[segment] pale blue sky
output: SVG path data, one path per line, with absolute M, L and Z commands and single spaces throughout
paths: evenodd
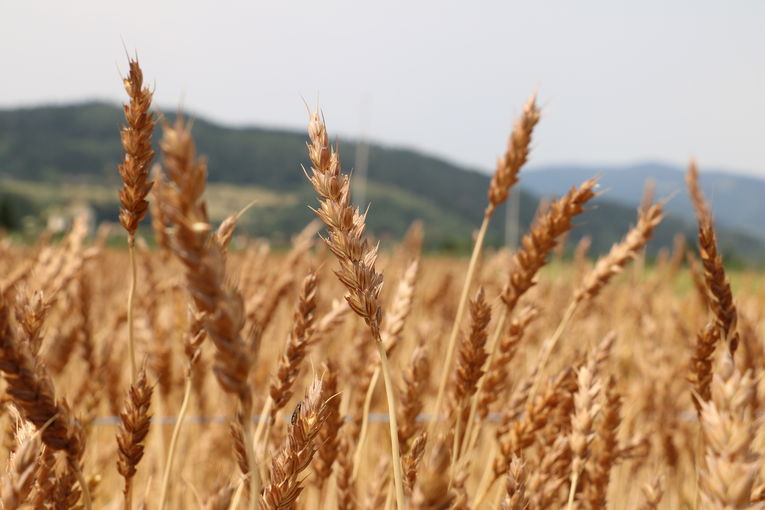
M 1 107 L 94 98 L 122 100 L 118 71 L 126 68 L 123 45 L 138 52 L 147 78 L 155 83 L 158 103 L 173 108 L 183 99 L 187 109 L 225 123 L 270 125 L 303 129 L 307 117 L 301 97 L 313 101 L 319 94 L 331 133 L 355 136 L 365 124 L 371 138 L 389 144 L 406 145 L 489 171 L 504 146 L 512 122 L 531 90 L 538 88 L 545 115 L 539 129 L 533 157 L 534 163 L 627 163 L 650 159 L 682 164 L 693 154 L 705 165 L 765 174 L 765 1 L 495 1 L 491 2 L 405 1 L 318 1 L 242 2 L 144 1 L 116 2 L 100 0 L 64 1 L 5 1 L 0 4 Z

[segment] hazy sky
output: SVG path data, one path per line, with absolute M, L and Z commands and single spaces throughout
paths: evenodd
M 760 0 L 524 1 L 278 1 L 82 1 L 4 1 L 0 5 L 0 107 L 90 99 L 123 100 L 119 73 L 127 68 L 123 46 L 138 53 L 147 79 L 155 83 L 157 102 L 173 109 L 182 99 L 187 109 L 221 122 L 304 128 L 307 115 L 302 100 L 320 99 L 331 133 L 354 136 L 365 131 L 373 140 L 420 149 L 489 171 L 505 145 L 511 124 L 530 92 L 537 88 L 545 114 L 537 132 L 533 162 L 628 163 L 651 158 L 681 164 L 693 155 L 705 166 L 720 166 L 765 176 L 765 2 Z

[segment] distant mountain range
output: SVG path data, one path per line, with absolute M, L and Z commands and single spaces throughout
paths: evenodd
M 559 194 L 565 190 L 568 182 L 581 180 L 594 174 L 600 175 L 600 183 L 609 199 L 636 207 L 641 201 L 644 186 L 647 180 L 654 181 L 657 198 L 670 198 L 666 210 L 691 221 L 694 216 L 685 183 L 685 169 L 660 163 L 643 163 L 628 166 L 586 166 L 568 165 L 539 167 L 524 173 L 523 180 L 524 188 L 540 195 Z M 706 169 L 701 166 L 701 184 L 712 205 L 718 225 L 749 233 L 761 239 L 765 239 L 765 180 L 712 169 Z
M 22 225 L 18 217 L 43 214 L 75 196 L 93 203 L 99 220 L 117 221 L 117 190 L 120 185 L 116 167 L 121 154 L 118 131 L 123 121 L 120 107 L 102 102 L 70 105 L 0 110 L 0 223 L 12 228 Z M 316 202 L 300 167 L 306 164 L 305 133 L 277 129 L 224 127 L 195 117 L 193 130 L 199 152 L 209 159 L 211 190 L 210 202 L 218 217 L 234 212 L 233 207 L 250 196 L 263 197 L 241 222 L 241 228 L 255 235 L 285 239 L 313 218 L 307 206 Z M 374 145 L 369 148 L 367 199 L 372 203 L 368 219 L 369 229 L 382 241 L 399 238 L 414 219 L 422 219 L 425 225 L 426 245 L 432 249 L 467 250 L 484 211 L 489 176 L 412 150 Z M 582 215 L 570 238 L 572 243 L 585 235 L 592 237 L 594 253 L 606 251 L 635 222 L 635 205 L 639 202 L 645 177 L 655 178 L 659 197 L 681 190 L 669 205 L 670 213 L 657 231 L 650 250 L 671 246 L 673 237 L 679 232 L 693 238 L 695 227 L 685 199 L 680 171 L 655 164 L 619 170 L 589 167 L 561 167 L 524 171 L 521 177 L 520 222 L 522 231 L 529 227 L 542 195 L 558 194 L 598 173 L 608 193 L 596 201 L 598 206 Z M 745 259 L 765 259 L 765 231 L 759 223 L 763 181 L 703 172 L 702 180 L 712 200 L 721 225 L 720 240 L 723 250 Z M 504 209 L 498 210 L 487 237 L 488 244 L 501 245 L 504 239 Z M 354 141 L 339 139 L 344 169 L 351 170 L 356 149 Z

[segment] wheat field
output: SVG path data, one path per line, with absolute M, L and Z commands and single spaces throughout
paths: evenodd
M 642 252 L 663 215 L 664 202 L 648 190 L 632 227 L 608 253 L 593 261 L 585 239 L 564 256 L 566 234 L 599 191 L 596 179 L 572 184 L 571 191 L 541 208 L 517 251 L 484 249 L 483 238 L 497 208 L 521 178 L 540 113 L 533 95 L 515 124 L 487 192 L 487 204 L 470 259 L 422 254 L 423 226 L 414 223 L 402 243 L 382 253 L 365 231 L 366 213 L 351 205 L 350 180 L 319 111 L 310 113 L 306 137 L 310 165 L 304 173 L 316 194 L 315 217 L 286 252 L 272 251 L 268 241 L 236 235 L 237 214 L 212 226 L 205 198 L 207 164 L 195 148 L 191 123 L 180 114 L 173 124 L 157 120 L 138 62 L 131 60 L 126 89 L 120 218 L 129 249 L 108 248 L 103 235 L 91 236 L 82 218 L 59 243 L 44 235 L 32 246 L 0 241 L 3 267 L 0 283 L 3 459 L 2 508 L 247 509 L 726 509 L 765 508 L 760 388 L 765 355 L 761 341 L 765 298 L 757 273 L 727 273 L 718 251 L 712 211 L 700 188 L 696 164 L 689 164 L 688 189 L 698 217 L 699 239 L 677 239 L 674 248 L 649 261 Z M 162 141 L 155 147 L 150 140 L 156 129 Z

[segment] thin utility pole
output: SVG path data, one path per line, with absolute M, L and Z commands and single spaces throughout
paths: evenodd
M 510 191 L 510 194 L 506 203 L 505 236 L 505 243 L 508 248 L 513 251 L 517 250 L 519 242 L 519 232 L 520 228 L 519 224 L 520 202 L 520 190 L 518 186 L 513 186 Z

